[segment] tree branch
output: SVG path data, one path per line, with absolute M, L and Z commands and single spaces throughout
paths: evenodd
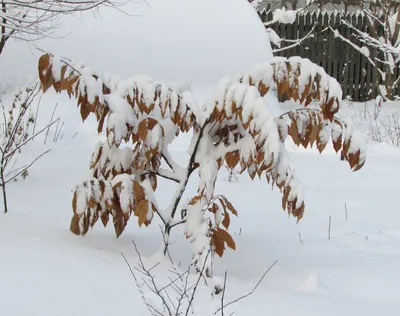
M 206 256 L 203 266 L 193 290 L 189 304 L 185 314 L 185 316 L 187 316 L 189 313 L 190 308 L 193 303 L 194 297 L 196 293 L 198 285 L 203 275 L 203 274 L 206 264 L 208 257 L 209 256 L 211 251 L 209 250 Z
M 164 254 L 166 254 L 168 246 L 168 237 L 170 233 L 171 227 L 170 221 L 174 218 L 178 206 L 181 200 L 190 176 L 194 170 L 194 164 L 196 156 L 199 146 L 201 140 L 203 136 L 204 131 L 209 122 L 209 119 L 207 119 L 201 128 L 193 151 L 189 161 L 187 169 L 186 176 L 183 182 L 181 185 L 175 201 L 172 208 L 169 221 L 168 222 L 165 227 L 165 236 L 166 234 L 165 242 L 166 240 Z
M 10 182 L 16 178 L 31 167 L 34 163 L 46 154 L 52 150 L 50 149 L 37 156 L 29 165 L 28 165 L 24 167 L 23 168 L 22 170 L 12 177 L 6 180 L 5 183 L 6 184 Z M 0 188 L 2 186 L 1 182 L 0 184 Z
M 13 150 L 5 155 L 5 159 L 6 159 L 14 153 L 19 149 L 25 145 L 30 141 L 37 137 L 39 135 L 45 130 L 51 126 L 59 120 L 59 118 L 57 119 L 46 126 L 41 130 L 29 138 L 21 144 L 19 145 Z
M 314 31 L 316 27 L 316 23 L 312 28 L 309 33 L 306 34 L 303 38 L 295 40 L 295 43 L 291 45 L 283 47 L 283 48 L 274 49 L 273 52 L 274 53 L 275 53 L 287 50 L 295 47 L 300 45 L 302 42 L 310 37 Z

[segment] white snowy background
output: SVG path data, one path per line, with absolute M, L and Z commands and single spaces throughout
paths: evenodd
M 400 214 L 397 198 L 400 187 L 399 148 L 369 141 L 367 149 L 367 163 L 361 171 L 352 174 L 347 166 L 331 148 L 321 155 L 315 150 L 297 149 L 289 143 L 288 147 L 305 190 L 306 211 L 303 219 L 298 223 L 281 210 L 281 195 L 264 180 L 251 181 L 247 175 L 240 176 L 238 183 L 226 182 L 227 174 L 222 171 L 215 191 L 225 194 L 239 211 L 239 217 L 232 220 L 230 230 L 236 242 L 237 251 L 227 250 L 223 258 L 216 260 L 216 273 L 221 276 L 228 270 L 226 302 L 250 291 L 263 273 L 274 261 L 279 260 L 254 294 L 231 308 L 235 315 L 397 315 L 400 308 L 400 276 L 398 269 L 400 262 Z M 143 303 L 120 252 L 133 264 L 138 261 L 132 245 L 133 238 L 149 266 L 160 261 L 159 278 L 167 281 L 169 264 L 160 254 L 162 240 L 157 221 L 147 228 L 139 229 L 133 218 L 122 236 L 116 240 L 111 224 L 105 229 L 99 225 L 84 237 L 74 236 L 69 230 L 72 190 L 76 184 L 85 178 L 91 153 L 98 139 L 93 116 L 83 125 L 75 101 L 49 91 L 41 100 L 38 125 L 45 126 L 57 102 L 56 116 L 64 122 L 63 137 L 56 143 L 39 138 L 28 147 L 21 159 L 28 159 L 50 147 L 52 151 L 35 164 L 27 179 L 8 186 L 10 213 L 0 216 L 0 315 L 57 315 L 64 316 L 97 315 L 147 315 L 148 311 Z M 243 0 L 153 0 L 146 3 L 130 4 L 125 10 L 130 16 L 114 10 L 103 10 L 96 19 L 90 14 L 66 18 L 58 31 L 59 39 L 46 39 L 34 44 L 55 53 L 85 63 L 98 70 L 126 76 L 147 74 L 159 80 L 190 83 L 199 102 L 211 97 L 219 80 L 272 57 L 267 35 L 253 8 Z M 10 99 L 15 87 L 37 80 L 37 59 L 42 53 L 23 43 L 10 42 L 0 59 L 0 80 L 11 85 L 2 97 L 4 102 Z M 191 246 L 178 228 L 172 235 L 171 253 L 175 261 L 185 268 L 190 262 Z M 210 297 L 211 289 L 201 284 L 195 306 L 197 315 L 212 315 L 220 300 Z M 173 155 L 182 163 L 187 160 L 188 138 L 184 137 L 173 145 Z M 160 181 L 160 203 L 168 204 L 174 191 L 167 182 Z M 355 116 L 346 103 L 340 114 L 344 116 Z M 331 239 L 328 239 L 328 223 L 331 215 Z M 190 181 L 189 189 L 195 190 L 197 181 Z M 396 104 L 389 111 L 396 112 Z

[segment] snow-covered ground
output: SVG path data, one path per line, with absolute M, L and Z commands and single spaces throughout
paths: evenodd
M 216 259 L 216 273 L 221 276 L 228 270 L 226 302 L 246 293 L 252 288 L 266 269 L 276 260 L 279 260 L 253 295 L 232 307 L 238 315 L 264 315 L 267 311 L 276 315 L 394 315 L 400 308 L 398 297 L 400 282 L 398 267 L 400 263 L 400 215 L 396 198 L 400 188 L 399 149 L 385 145 L 369 143 L 366 166 L 359 172 L 351 173 L 347 164 L 330 150 L 320 156 L 315 150 L 304 150 L 288 145 L 305 188 L 307 208 L 304 218 L 297 224 L 281 210 L 280 193 L 272 190 L 265 180 L 251 181 L 247 175 L 240 176 L 239 182 L 226 182 L 227 174 L 222 171 L 216 190 L 228 196 L 239 212 L 239 217 L 232 219 L 231 230 L 237 244 L 237 251 L 227 251 L 222 259 Z M 112 226 L 105 229 L 99 225 L 85 237 L 78 237 L 69 232 L 69 223 L 71 216 L 71 191 L 74 185 L 85 177 L 89 158 L 98 136 L 85 130 L 77 118 L 79 110 L 72 108 L 68 121 L 80 131 L 74 138 L 72 129 L 66 129 L 63 138 L 55 144 L 50 142 L 51 152 L 34 165 L 27 179 L 9 186 L 10 213 L 0 216 L 0 315 L 145 315 L 147 311 L 121 254 L 122 251 L 133 265 L 138 261 L 132 243 L 134 239 L 149 266 L 161 260 L 162 264 L 155 271 L 159 280 L 167 283 L 169 264 L 160 254 L 162 242 L 157 220 L 148 228 L 138 228 L 134 219 L 130 222 L 125 232 L 119 239 L 115 238 Z M 173 235 L 172 256 L 184 271 L 190 262 L 190 245 L 178 228 Z M 219 303 L 219 298 L 211 299 L 211 289 L 200 283 L 199 293 L 195 306 L 197 315 L 211 315 Z M 161 182 L 159 203 L 168 203 L 174 189 L 167 183 Z M 26 150 L 25 157 L 33 155 L 43 149 L 43 139 L 39 139 Z M 178 161 L 187 159 L 186 153 L 177 145 L 174 154 Z M 41 101 L 51 108 L 57 98 L 51 93 Z M 331 239 L 328 239 L 328 223 L 331 215 Z M 68 112 L 67 104 L 60 107 L 60 114 Z M 196 190 L 195 182 L 189 184 L 189 190 Z
M 278 260 L 254 294 L 231 307 L 225 314 L 250 315 L 396 315 L 400 309 L 399 293 L 400 289 L 400 213 L 398 207 L 400 149 L 383 144 L 369 142 L 366 165 L 359 172 L 351 173 L 348 165 L 329 149 L 320 156 L 316 150 L 304 150 L 287 144 L 305 188 L 306 210 L 304 217 L 298 224 L 281 209 L 281 194 L 269 186 L 266 180 L 251 181 L 247 175 L 240 176 L 238 182 L 227 182 L 227 172 L 222 171 L 215 191 L 225 194 L 238 210 L 239 218 L 232 218 L 230 230 L 236 242 L 237 251 L 227 250 L 222 259 L 216 257 L 216 274 L 222 276 L 228 270 L 226 303 L 250 291 L 270 265 Z M 32 167 L 28 178 L 9 185 L 9 214 L 0 214 L 0 315 L 11 316 L 70 316 L 149 315 L 121 253 L 134 265 L 138 260 L 132 244 L 134 239 L 149 268 L 161 260 L 160 265 L 153 271 L 160 283 L 168 283 L 170 263 L 159 254 L 163 244 L 157 219 L 148 227 L 139 228 L 133 218 L 122 236 L 116 240 L 111 224 L 106 228 L 98 225 L 84 237 L 75 236 L 68 230 L 72 213 L 71 200 L 73 187 L 86 177 L 90 155 L 99 137 L 95 133 L 94 117 L 82 124 L 74 101 L 50 92 L 42 98 L 38 120 L 41 127 L 47 123 L 57 102 L 56 117 L 60 116 L 64 124 L 62 138 L 56 143 L 50 141 L 43 145 L 43 134 L 26 148 L 20 160 L 28 161 L 46 148 L 53 149 Z M 222 75 L 228 75 L 270 56 L 270 48 L 260 21 L 251 18 L 245 23 L 251 8 L 241 6 L 241 0 L 202 0 L 202 5 L 196 0 L 172 0 L 182 5 L 186 2 L 186 15 L 177 15 L 173 6 L 154 0 L 148 25 L 132 21 L 132 34 L 127 36 L 128 24 L 121 16 L 104 15 L 106 22 L 89 20 L 84 29 L 80 20 L 74 27 L 75 41 L 64 40 L 52 48 L 71 58 L 88 60 L 89 64 L 102 70 L 126 74 L 149 73 L 158 79 L 192 78 L 198 95 L 203 97 Z M 19 49 L 7 50 L 6 60 L 1 57 L 0 65 L 12 83 L 24 82 L 25 68 L 35 77 L 35 57 L 24 55 Z M 170 247 L 173 259 L 185 271 L 191 260 L 191 245 L 184 237 L 182 228 L 173 230 Z M 220 301 L 220 297 L 211 298 L 211 287 L 201 282 L 194 307 L 198 316 L 212 315 Z M 159 204 L 168 204 L 175 188 L 160 180 L 158 192 Z M 181 162 L 187 161 L 186 139 L 173 145 L 172 154 Z M 369 123 L 346 105 L 340 115 L 355 117 L 362 130 Z M 190 56 L 180 45 L 182 38 L 187 38 L 186 46 L 191 46 Z M 189 183 L 188 190 L 193 192 L 196 188 L 196 179 Z M 331 238 L 327 239 L 330 216 L 331 220 Z M 160 45 L 154 36 L 165 39 Z M 167 40 L 169 34 L 179 35 Z M 199 23 L 207 18 L 209 24 Z M 214 12 L 206 5 L 213 4 Z M 192 276 L 190 284 L 197 280 Z M 170 49 L 156 50 L 166 46 Z

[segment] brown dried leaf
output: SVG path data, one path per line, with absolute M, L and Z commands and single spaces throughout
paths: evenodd
M 258 88 L 258 92 L 259 90 L 260 94 L 262 97 L 266 95 L 269 90 L 269 86 L 268 86 L 262 82 L 260 82 Z
M 114 220 L 114 227 L 115 233 L 117 238 L 121 237 L 120 236 L 123 232 L 125 228 L 126 224 L 123 218 L 119 220 Z
M 151 173 L 149 176 L 150 181 L 153 191 L 156 191 L 158 183 L 157 180 L 157 178 L 156 174 Z
M 299 146 L 301 142 L 298 132 L 298 129 L 297 124 L 295 120 L 292 120 L 288 130 L 288 134 L 292 137 L 293 141 L 297 147 L 298 146 Z
M 284 191 L 282 198 L 282 206 L 283 210 L 285 210 L 287 206 L 287 201 L 289 196 L 290 190 L 292 188 L 288 187 L 286 187 L 285 186 Z
M 76 213 L 77 205 L 77 191 L 75 191 L 73 196 L 72 205 L 72 206 L 74 213 Z
M 343 148 L 342 146 L 343 153 L 347 161 L 348 159 L 348 152 L 350 148 L 351 142 L 351 138 L 346 140 L 343 143 Z
M 155 119 L 150 117 L 146 119 L 147 123 L 147 128 L 148 130 L 152 130 L 157 123 L 158 125 L 158 121 Z
M 50 55 L 46 54 L 43 54 L 39 59 L 38 64 L 38 68 L 39 78 L 41 82 L 41 86 L 44 93 L 45 92 L 50 88 L 52 84 L 52 80 L 49 79 L 52 78 L 51 67 L 50 59 Z
M 138 181 L 134 180 L 133 183 L 134 196 L 136 201 L 136 203 L 140 203 L 141 201 L 145 199 L 145 192 L 143 188 Z
M 76 235 L 80 235 L 80 218 L 78 214 L 74 214 L 71 220 L 70 227 L 70 231 Z
M 231 202 L 224 196 L 222 196 L 223 199 L 226 204 L 227 208 L 230 210 L 233 215 L 238 216 L 238 214 L 236 210 L 233 206 Z
M 92 158 L 93 163 L 91 164 L 89 168 L 92 169 L 96 166 L 100 159 L 102 154 L 103 146 L 100 146 L 100 147 L 96 153 L 93 153 Z M 97 154 L 96 158 L 94 160 L 93 158 L 94 154 Z
M 106 210 L 101 216 L 101 220 L 104 227 L 106 227 L 108 223 L 109 219 L 109 214 Z
M 224 242 L 226 243 L 228 247 L 234 250 L 236 250 L 236 245 L 231 235 L 225 230 L 218 227 L 217 228 L 217 229 Z
M 313 126 L 310 118 L 308 125 L 307 123 L 307 125 L 305 134 L 303 138 L 301 139 L 301 143 L 304 148 L 308 148 L 307 147 L 310 141 L 310 136 L 312 132 L 313 128 Z
M 189 205 L 194 205 L 200 200 L 202 196 L 200 195 L 196 195 L 198 196 L 194 196 L 189 203 Z
M 332 133 L 332 142 L 334 149 L 336 153 L 342 148 L 342 143 L 343 131 L 342 129 L 339 135 L 336 140 L 334 140 L 333 135 Z M 340 126 L 342 125 L 340 124 L 339 124 Z M 332 132 L 333 134 L 333 129 Z
M 317 139 L 320 131 L 322 127 L 321 124 L 316 124 L 318 125 L 314 125 L 312 131 L 310 135 L 310 143 L 311 147 L 313 146 Z
M 240 159 L 240 155 L 238 151 L 233 151 L 235 152 L 228 152 L 225 157 L 226 165 L 227 163 L 228 168 L 232 168 L 231 169 L 235 168 L 238 163 Z
M 305 207 L 304 201 L 299 208 L 292 207 L 294 208 L 291 211 L 293 215 L 293 216 L 297 218 L 297 223 L 302 218 L 304 213 Z M 296 203 L 292 204 L 295 205 L 295 204 Z
M 137 207 L 136 207 L 134 212 L 138 217 L 138 223 L 139 227 L 140 227 L 147 222 L 147 215 L 149 206 L 149 202 L 146 200 L 141 200 Z
M 139 124 L 138 129 L 138 134 L 143 141 L 145 141 L 147 138 L 147 132 L 148 134 L 147 126 L 147 122 L 146 120 L 142 120 Z
M 83 214 L 80 219 L 82 220 L 83 227 L 82 228 L 81 235 L 85 235 L 88 232 L 90 223 L 89 222 L 89 216 L 86 215 L 88 214 Z M 90 210 L 87 211 L 90 213 Z
M 212 232 L 211 241 L 214 246 L 214 249 L 218 256 L 222 257 L 223 254 L 225 249 L 224 240 L 219 231 L 220 230 L 213 230 Z
M 323 153 L 322 152 L 325 148 L 327 144 L 327 142 L 322 140 L 318 134 L 317 141 L 317 148 L 319 152 L 319 153 Z
M 229 229 L 230 223 L 230 216 L 228 212 L 225 212 L 224 217 L 222 221 L 222 225 L 227 229 Z

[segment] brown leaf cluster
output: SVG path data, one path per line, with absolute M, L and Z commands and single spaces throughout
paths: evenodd
M 215 253 L 216 253 L 221 257 L 222 257 L 226 248 L 225 249 L 225 244 L 230 248 L 234 250 L 236 249 L 236 245 L 235 242 L 232 237 L 228 232 L 228 231 L 218 227 L 211 229 L 211 242 L 214 248 Z
M 320 153 L 325 149 L 330 139 L 336 153 L 342 150 L 344 155 L 345 160 L 347 160 L 352 170 L 356 171 L 362 168 L 365 163 L 365 158 L 362 157 L 360 149 L 358 149 L 354 152 L 348 152 L 353 140 L 351 132 L 346 123 L 335 117 L 331 121 L 326 119 L 322 111 L 310 109 L 301 109 L 288 113 L 289 120 L 288 131 L 288 135 L 290 135 L 294 143 L 298 146 L 303 146 L 304 148 L 311 147 L 315 144 Z
M 138 181 L 134 180 L 129 180 L 119 181 L 112 185 L 110 181 L 93 179 L 95 180 L 87 181 L 77 187 L 73 195 L 72 207 L 74 214 L 70 226 L 70 230 L 77 235 L 85 235 L 89 229 L 93 227 L 100 218 L 105 228 L 111 216 L 116 234 L 117 238 L 122 234 L 132 213 L 138 218 L 138 223 L 139 227 L 143 225 L 148 226 L 151 222 L 153 215 L 157 210 L 154 204 L 147 199 L 144 189 Z M 128 185 L 132 192 L 131 198 L 126 203 L 126 197 L 122 200 L 122 192 L 124 185 Z
M 97 147 L 92 156 L 90 166 L 94 178 L 101 183 L 112 180 L 119 175 L 139 175 L 150 180 L 154 191 L 157 187 L 157 171 L 160 166 L 163 147 L 164 130 L 161 124 L 155 117 L 171 120 L 178 132 L 188 132 L 195 123 L 195 117 L 189 107 L 176 92 L 161 84 L 133 82 L 127 82 L 127 88 L 123 98 L 131 108 L 136 119 L 135 124 L 126 123 L 124 127 L 107 124 L 106 133 L 108 141 Z M 45 54 L 40 57 L 38 64 L 38 71 L 42 89 L 44 93 L 52 86 L 56 92 L 66 91 L 70 97 L 76 98 L 83 122 L 92 112 L 96 116 L 98 123 L 98 133 L 102 132 L 104 123 L 108 117 L 122 114 L 113 112 L 107 101 L 116 88 L 112 78 L 107 79 L 102 78 L 82 67 L 74 67 L 65 62 L 58 60 L 49 54 Z M 101 212 L 105 218 L 112 214 L 117 237 L 122 233 L 130 214 L 121 211 L 119 202 L 118 186 L 113 188 L 114 195 L 107 206 L 99 200 L 87 199 L 93 203 L 87 207 L 86 215 L 78 215 L 74 208 L 74 215 L 71 226 L 74 233 L 86 234 L 88 228 L 93 226 Z M 155 209 L 155 205 L 145 206 L 145 201 L 138 204 L 134 203 L 131 208 L 139 218 L 139 225 L 148 225 L 149 221 L 144 219 L 143 215 L 151 208 Z M 133 147 L 119 148 L 122 140 L 133 143 Z M 159 136 L 155 146 L 153 139 L 154 135 Z M 120 90 L 115 94 L 120 97 Z M 126 157 L 120 161 L 119 157 Z M 93 204 L 97 201 L 97 207 Z
M 208 212 L 213 216 L 208 220 L 209 230 L 209 235 L 211 243 L 215 252 L 221 257 L 226 249 L 225 245 L 234 250 L 236 249 L 236 245 L 232 237 L 228 231 L 231 221 L 231 214 L 237 216 L 238 216 L 237 211 L 229 200 L 223 195 L 218 196 L 213 198 L 209 201 L 207 208 Z M 200 202 L 206 196 L 202 195 L 198 195 L 193 197 L 189 203 L 189 205 L 194 205 Z M 187 235 L 187 238 L 192 237 Z M 224 227 L 223 229 L 221 225 Z
M 114 85 L 110 78 L 108 82 L 94 74 L 86 74 L 83 69 L 78 70 L 64 63 L 61 69 L 61 73 L 54 74 L 53 57 L 48 54 L 45 54 L 40 57 L 38 65 L 39 76 L 42 90 L 45 92 L 52 86 L 57 92 L 66 91 L 70 97 L 75 97 L 80 108 L 82 120 L 84 121 L 90 113 L 95 113 L 98 123 L 98 132 L 100 133 L 103 129 L 103 125 L 106 117 L 111 111 L 107 104 L 104 97 L 113 93 L 113 89 Z M 155 84 L 153 86 L 152 98 L 148 98 L 149 91 L 147 91 L 148 87 L 141 87 L 140 84 L 135 82 L 126 92 L 124 98 L 132 108 L 138 120 L 140 121 L 154 110 L 158 110 L 162 118 L 170 118 L 173 123 L 183 132 L 189 131 L 195 122 L 195 118 L 192 112 L 188 106 L 177 93 L 163 85 Z M 137 126 L 127 126 L 128 132 L 124 137 L 126 139 L 137 137 Z M 92 100 L 89 98 L 88 91 L 94 86 L 99 87 L 98 93 L 95 97 L 91 96 Z
M 312 63 L 311 61 L 297 57 L 283 58 L 285 57 L 275 57 L 265 69 L 265 74 L 260 74 L 260 67 L 256 68 L 247 72 L 240 77 L 240 80 L 256 87 L 262 96 L 265 96 L 271 87 L 276 87 L 279 96 L 287 95 L 286 96 L 307 106 L 313 101 L 318 100 L 324 119 L 333 120 L 333 116 L 338 112 L 341 98 L 341 89 L 339 83 L 333 78 L 327 75 L 324 69 Z

